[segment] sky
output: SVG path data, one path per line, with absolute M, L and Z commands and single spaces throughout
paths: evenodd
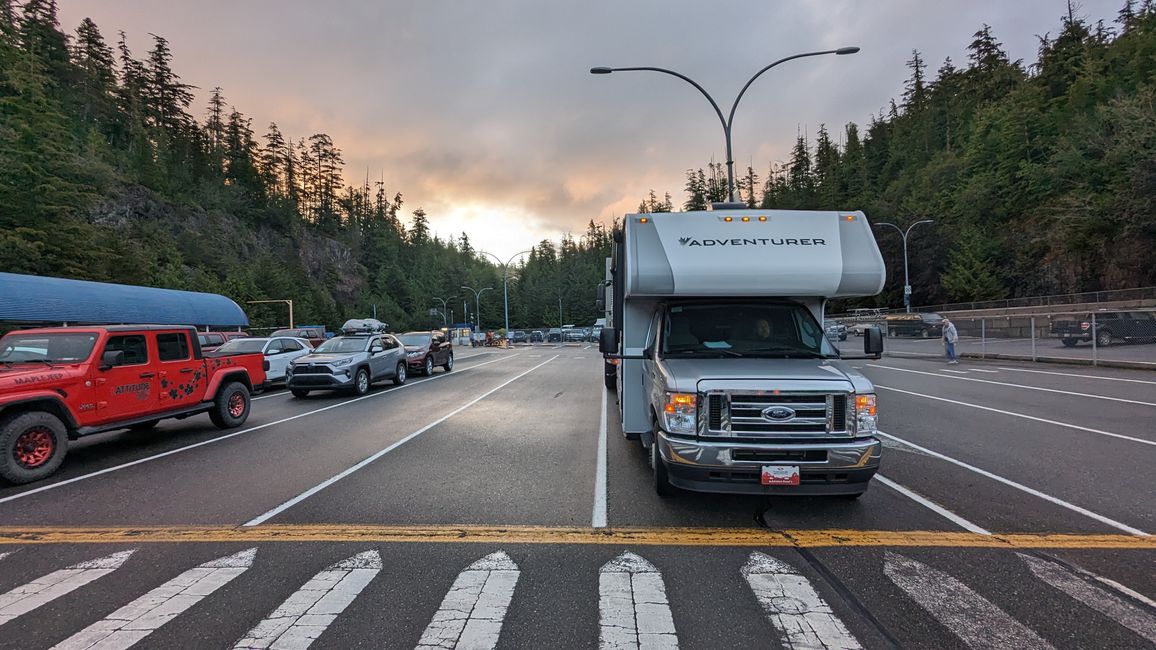
M 1063 0 L 932 2 L 925 0 L 729 0 L 688 2 L 681 0 L 456 0 L 59 0 L 62 28 L 71 33 L 84 17 L 92 17 L 112 45 L 122 29 L 135 56 L 144 58 L 154 33 L 170 40 L 176 73 L 198 89 L 194 113 L 203 122 L 208 91 L 220 85 L 228 102 L 252 119 L 255 132 L 263 135 L 271 121 L 294 140 L 325 131 L 343 151 L 349 183 L 384 180 L 388 193 L 402 192 L 405 215 L 422 206 L 440 237 L 467 233 L 474 246 L 505 259 L 545 239 L 558 240 L 566 231 L 580 236 L 589 220 L 609 222 L 633 211 L 651 189 L 683 202 L 686 170 L 725 160 L 723 129 L 708 102 L 690 84 L 653 71 L 590 75 L 591 66 L 652 66 L 676 70 L 702 84 L 726 112 L 748 78 L 768 63 L 792 54 L 850 46 L 862 47 L 857 55 L 812 57 L 785 63 L 760 77 L 742 99 L 732 126 L 736 175 L 749 164 L 764 178 L 770 163 L 785 161 L 798 133 L 814 134 L 822 123 L 836 136 L 849 121 L 863 124 L 901 94 L 913 48 L 920 51 L 932 74 L 947 56 L 962 66 L 973 34 L 986 22 L 1014 59 L 1034 62 L 1039 36 L 1056 33 L 1068 4 Z M 1112 20 L 1123 0 L 1082 0 L 1076 10 L 1089 20 Z

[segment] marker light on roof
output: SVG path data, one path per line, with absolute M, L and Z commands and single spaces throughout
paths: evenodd
M 733 217 L 727 216 L 728 217 L 724 217 L 724 221 L 727 222 L 731 222 L 733 221 Z
M 639 219 L 639 222 L 644 224 L 647 223 L 648 223 L 649 219 L 645 217 L 643 217 Z
M 742 223 L 743 222 L 749 222 L 751 217 L 745 216 L 741 218 Z
M 843 217 L 845 221 L 854 221 L 856 217 L 854 216 L 856 215 L 844 215 L 844 217 Z
M 760 222 L 764 222 L 767 221 L 767 217 L 765 216 L 761 216 L 758 218 Z

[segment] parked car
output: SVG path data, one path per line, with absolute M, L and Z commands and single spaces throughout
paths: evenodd
M 326 340 L 326 335 L 325 328 L 321 326 L 307 326 L 295 328 L 277 330 L 271 333 L 269 337 L 290 337 L 300 339 L 307 341 L 310 347 L 315 347 Z
M 384 379 L 392 379 L 395 385 L 405 384 L 408 373 L 408 366 L 404 347 L 398 339 L 389 334 L 369 333 L 359 333 L 334 337 L 322 343 L 310 353 L 295 360 L 288 366 L 287 385 L 295 397 L 304 398 L 313 390 L 346 390 L 359 395 L 367 393 L 374 382 Z
M 443 332 L 437 331 L 415 331 L 402 334 L 397 337 L 405 348 L 410 370 L 426 375 L 432 375 L 435 366 L 440 366 L 447 372 L 452 371 L 454 361 L 452 344 Z
M 562 342 L 562 334 L 563 330 L 559 328 L 550 328 L 547 333 L 546 337 L 546 341 L 552 343 L 556 342 L 558 343 Z
M 352 319 L 348 320 L 342 325 L 341 330 L 342 334 L 369 333 L 384 333 L 388 331 L 388 324 L 372 318 L 364 319 Z
M 530 343 L 539 343 L 545 341 L 545 334 L 539 330 L 535 330 L 530 333 L 529 338 Z
M 213 358 L 226 357 L 242 354 L 263 354 L 266 360 L 266 383 L 285 382 L 287 368 L 292 361 L 311 352 L 313 348 L 306 340 L 289 337 L 247 337 L 232 340 L 206 355 Z
M 829 319 L 825 319 L 823 323 L 826 336 L 833 341 L 846 341 L 848 337 L 848 327 L 844 324 L 838 321 Z
M 943 317 L 934 313 L 902 313 L 887 315 L 885 320 L 888 336 L 914 336 L 926 338 L 937 338 L 942 336 L 943 322 Z
M 572 328 L 563 330 L 563 340 L 566 342 L 581 342 L 585 340 L 585 335 L 582 329 L 576 328 Z
M 510 333 L 509 339 L 511 343 L 524 343 L 528 342 L 529 338 L 527 332 L 519 330 L 515 330 Z
M 249 334 L 242 332 L 198 332 L 198 339 L 202 352 L 210 352 L 225 344 L 227 342 L 234 339 L 247 337 Z
M 1079 320 L 1066 319 L 1052 321 L 1051 334 L 1060 339 L 1065 346 L 1073 347 L 1080 342 L 1091 342 L 1094 336 L 1099 347 L 1124 342 L 1133 343 L 1156 342 L 1156 315 L 1149 312 L 1099 311 L 1094 314 L 1095 322 L 1093 326 L 1093 314 L 1089 313 Z

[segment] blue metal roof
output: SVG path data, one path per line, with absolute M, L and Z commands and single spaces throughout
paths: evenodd
M 119 323 L 237 327 L 247 326 L 250 322 L 243 310 L 229 298 L 215 294 L 5 273 L 0 273 L 0 320 L 27 323 L 105 324 Z

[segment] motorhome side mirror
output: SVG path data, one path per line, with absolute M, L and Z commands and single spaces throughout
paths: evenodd
M 865 329 L 864 334 L 864 351 L 865 355 L 876 358 L 881 357 L 883 350 L 883 335 L 879 327 L 872 326 Z
M 617 329 L 610 327 L 605 327 L 600 331 L 599 349 L 602 354 L 613 354 L 617 352 L 618 348 L 618 338 Z
M 105 371 L 117 366 L 123 365 L 124 355 L 124 351 L 105 351 L 102 355 L 99 369 Z

